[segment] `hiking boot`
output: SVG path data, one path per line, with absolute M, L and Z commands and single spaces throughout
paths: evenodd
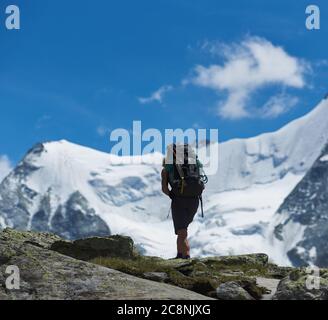
M 183 259 L 183 255 L 180 253 L 178 253 L 176 257 L 170 259 L 168 260 L 182 259 Z

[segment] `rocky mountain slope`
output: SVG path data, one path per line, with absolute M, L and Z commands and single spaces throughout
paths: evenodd
M 159 255 L 166 258 L 175 255 L 175 238 L 171 221 L 167 217 L 170 204 L 168 198 L 161 194 L 160 175 L 162 154 L 153 154 L 142 157 L 132 157 L 120 158 L 65 141 L 59 141 L 39 144 L 33 147 L 11 173 L 0 183 L 0 228 L 9 227 L 24 230 L 35 230 L 55 233 L 67 239 L 76 239 L 93 236 L 105 236 L 111 234 L 131 235 L 140 249 L 149 255 Z M 269 240 L 275 226 L 270 225 L 273 216 L 284 200 L 304 176 L 320 153 L 328 138 L 328 99 L 321 101 L 309 114 L 288 124 L 277 132 L 264 134 L 250 139 L 241 139 L 229 141 L 219 145 L 219 171 L 211 176 L 205 195 L 205 220 L 197 216 L 190 230 L 190 239 L 193 249 L 192 256 L 201 256 L 241 254 L 260 252 L 268 253 L 278 264 L 291 265 L 288 253 L 301 239 L 302 233 L 286 234 L 284 238 L 285 245 L 278 248 Z
M 295 266 L 311 265 L 313 264 L 320 267 L 324 267 L 328 266 L 328 143 L 318 158 L 302 180 L 295 188 L 280 207 L 275 217 L 273 224 L 275 225 L 274 234 L 274 243 L 277 247 L 286 245 L 286 240 L 291 234 L 300 233 L 299 241 L 291 248 L 286 252 L 289 258 Z
M 258 254 L 239 256 L 215 257 L 187 260 L 167 260 L 156 257 L 143 256 L 139 254 L 131 238 L 119 236 L 90 238 L 76 241 L 64 240 L 55 235 L 45 233 L 21 232 L 7 229 L 0 233 L 0 300 L 52 300 L 56 299 L 75 300 L 127 300 L 131 299 L 148 300 L 208 300 L 212 299 L 229 300 L 290 299 L 328 299 L 328 271 L 323 269 L 319 277 L 320 287 L 316 289 L 307 288 L 307 274 L 305 270 L 280 267 L 268 262 L 268 257 L 264 254 Z M 18 266 L 20 273 L 19 288 L 11 290 L 6 285 L 6 270 L 8 266 Z

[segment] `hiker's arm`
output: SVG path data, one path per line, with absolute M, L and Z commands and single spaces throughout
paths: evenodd
M 162 182 L 162 192 L 168 196 L 170 196 L 170 191 L 168 185 L 168 172 L 164 169 L 163 169 L 161 174 Z

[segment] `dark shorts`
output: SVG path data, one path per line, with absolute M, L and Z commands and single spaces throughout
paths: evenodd
M 181 230 L 188 229 L 188 227 L 193 220 L 198 210 L 199 204 L 199 199 L 197 198 L 187 198 L 177 197 L 172 200 L 172 204 L 171 206 L 172 210 L 172 214 L 175 231 L 175 234 L 178 234 L 178 231 Z

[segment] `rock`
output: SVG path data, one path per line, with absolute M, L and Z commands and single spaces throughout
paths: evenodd
M 11 229 L 7 228 L 0 233 L 0 240 L 7 241 L 12 241 L 16 243 L 25 243 L 27 242 L 40 247 L 42 248 L 49 249 L 55 242 L 63 240 L 58 236 L 50 233 L 39 233 L 28 231 L 24 231 L 24 232 Z
M 167 260 L 162 260 L 161 263 L 164 266 L 170 267 L 172 268 L 179 269 L 187 267 L 192 266 L 192 261 L 194 260 L 176 259 L 171 259 Z
M 118 271 L 75 259 L 47 249 L 42 245 L 30 240 L 30 235 L 33 239 L 38 237 L 42 238 L 45 236 L 8 231 L 0 234 L 0 299 L 5 300 L 99 300 L 128 300 L 133 299 L 150 300 L 154 299 L 175 300 L 208 300 L 208 297 L 174 286 L 138 278 Z M 5 290 L 5 271 L 8 265 L 18 266 L 20 273 L 20 290 Z
M 63 299 L 67 300 L 82 299 L 178 299 L 206 299 L 213 298 L 235 300 L 271 299 L 280 300 L 297 300 L 328 299 L 328 269 L 321 269 L 319 277 L 320 287 L 315 289 L 305 286 L 317 281 L 309 281 L 311 274 L 307 273 L 308 270 L 282 267 L 269 263 L 267 255 L 257 254 L 185 260 L 180 259 L 168 260 L 157 257 L 147 257 L 136 253 L 134 244 L 131 238 L 118 236 L 91 238 L 73 241 L 66 241 L 53 234 L 18 231 L 7 229 L 0 233 L 0 300 L 5 299 Z M 21 278 L 21 290 L 11 291 L 5 289 L 6 276 L 5 271 L 8 265 L 19 266 Z M 277 292 L 274 292 L 279 281 Z
M 289 275 L 294 269 L 295 268 L 289 267 L 283 267 L 275 265 L 271 263 L 270 263 L 268 267 L 269 273 L 270 273 L 270 277 L 269 278 L 277 279 L 281 280 Z
M 259 286 L 267 289 L 267 293 L 262 296 L 262 300 L 272 300 L 272 299 L 275 294 L 277 290 L 277 288 L 280 282 L 280 280 L 269 278 L 258 277 L 257 276 L 256 281 L 258 285 Z
M 212 262 L 213 263 L 218 262 L 223 263 L 227 265 L 244 265 L 246 264 L 252 266 L 250 265 L 255 265 L 266 266 L 268 263 L 269 259 L 267 255 L 265 254 L 251 254 L 247 255 L 230 256 L 216 257 L 212 257 L 201 259 L 201 261 L 207 264 Z
M 121 261 L 109 259 L 95 259 L 94 262 L 132 275 L 144 277 L 144 273 L 151 272 L 164 272 L 169 276 L 165 282 L 212 297 L 216 297 L 216 290 L 220 284 L 227 282 L 236 282 L 255 299 L 261 299 L 263 294 L 267 293 L 267 290 L 257 285 L 255 278 L 257 276 L 264 276 L 271 277 L 271 270 L 276 274 L 279 270 L 279 267 L 266 263 L 267 259 L 266 255 L 258 254 L 260 255 L 248 255 L 228 257 L 211 257 L 204 259 L 200 259 L 194 258 L 190 260 L 174 259 L 168 260 L 152 257 L 139 256 L 138 258 L 133 260 Z M 162 281 L 162 279 L 152 278 L 156 281 Z
M 324 269 L 320 270 L 320 275 L 316 276 L 310 273 L 305 269 L 296 269 L 291 272 L 289 276 L 285 277 L 279 284 L 276 293 L 273 298 L 275 300 L 328 300 L 328 272 Z
M 254 300 L 246 290 L 241 287 L 238 283 L 234 282 L 227 282 L 222 284 L 217 288 L 216 293 L 219 300 Z
M 231 277 L 240 276 L 244 276 L 244 272 L 238 271 L 227 271 L 229 272 L 225 272 L 221 273 L 222 276 Z M 254 271 L 252 270 L 251 270 L 252 272 Z
M 166 282 L 169 278 L 169 276 L 164 272 L 147 272 L 143 274 L 144 278 L 148 279 L 149 280 L 160 282 Z
M 120 258 L 131 259 L 137 254 L 134 245 L 133 240 L 129 237 L 121 236 L 117 235 L 104 238 L 96 237 L 73 241 L 73 242 L 61 240 L 53 243 L 50 249 L 55 251 L 74 258 L 86 261 L 89 261 L 95 258 L 100 257 L 116 257 Z

